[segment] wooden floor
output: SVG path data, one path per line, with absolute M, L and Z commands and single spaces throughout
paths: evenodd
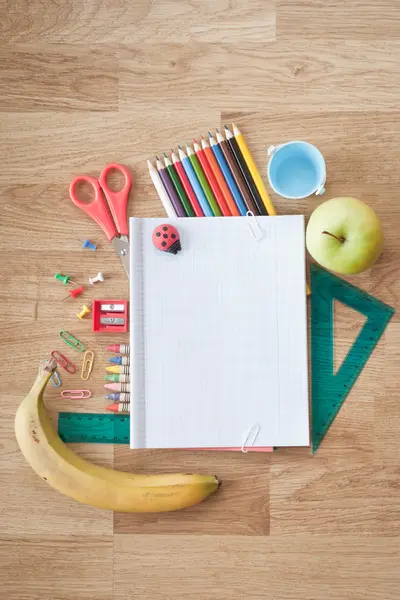
M 179 513 L 150 516 L 111 514 L 77 504 L 49 488 L 25 463 L 13 435 L 15 409 L 33 381 L 39 361 L 60 345 L 58 331 L 66 328 L 96 352 L 96 367 L 89 386 L 95 392 L 91 401 L 62 401 L 52 387 L 45 397 L 50 410 L 104 411 L 103 383 L 106 337 L 91 334 L 91 323 L 75 318 L 84 301 L 65 300 L 66 288 L 54 280 L 54 272 L 68 273 L 79 283 L 103 270 L 107 281 L 93 289 L 93 297 L 128 297 L 127 280 L 117 259 L 95 225 L 72 205 L 68 197 L 68 184 L 77 172 L 97 174 L 108 161 L 123 162 L 135 176 L 128 214 L 140 216 L 161 216 L 163 212 L 146 171 L 146 159 L 232 119 L 240 126 L 264 174 L 267 146 L 292 139 L 307 139 L 318 146 L 327 160 L 326 198 L 352 194 L 373 206 L 382 220 L 386 237 L 384 255 L 371 270 L 350 280 L 398 309 L 400 297 L 400 232 L 399 157 L 400 21 L 398 0 L 344 0 L 333 2 L 314 0 L 41 0 L 3 1 L 0 31 L 1 280 L 0 287 L 1 344 L 0 495 L 0 575 L 2 596 L 8 600 L 212 600 L 398 600 L 400 581 L 400 402 L 399 391 L 400 319 L 394 318 L 315 458 L 307 449 L 279 450 L 271 455 L 217 453 L 129 451 L 125 446 L 76 445 L 76 451 L 97 463 L 135 471 L 193 470 L 218 474 L 225 482 L 218 494 L 204 504 Z M 363 320 L 339 306 L 336 319 L 337 361 L 344 357 Z M 274 198 L 279 213 L 310 213 L 322 200 L 314 196 L 300 203 Z M 98 253 L 81 250 L 79 240 L 88 238 L 99 243 Z M 62 375 L 66 387 L 80 387 L 80 378 Z

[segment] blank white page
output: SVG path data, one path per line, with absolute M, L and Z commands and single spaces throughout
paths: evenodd
M 258 428 L 255 446 L 303 446 L 309 444 L 304 223 L 304 216 L 278 216 L 272 217 L 153 219 L 130 219 L 131 267 L 131 363 L 132 383 L 131 448 L 242 447 L 249 428 Z M 157 250 L 152 243 L 152 233 L 157 225 L 170 222 L 176 226 L 180 235 L 182 250 L 175 255 Z

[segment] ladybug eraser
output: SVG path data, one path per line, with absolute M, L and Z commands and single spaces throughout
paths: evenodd
M 152 236 L 152 240 L 155 247 L 161 251 L 171 253 L 176 255 L 181 249 L 181 245 L 178 231 L 173 225 L 167 224 L 161 224 L 154 229 Z

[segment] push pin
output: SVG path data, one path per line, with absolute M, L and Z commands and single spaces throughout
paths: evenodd
M 177 229 L 172 225 L 168 224 L 161 224 L 154 229 L 152 236 L 152 240 L 155 247 L 161 251 L 174 254 L 175 256 L 181 249 L 181 245 L 179 237 L 179 233 Z
M 75 282 L 70 280 L 70 277 L 67 275 L 63 275 L 59 273 L 55 273 L 55 278 L 60 281 L 65 285 L 71 283 L 69 284 L 79 285 Z
M 91 241 L 87 239 L 83 242 L 81 242 L 82 244 L 82 248 L 87 248 L 93 251 L 96 251 L 97 247 L 95 243 L 89 242 Z
M 84 292 L 84 286 L 83 286 L 70 290 L 68 290 L 69 296 L 66 297 L 61 300 L 63 301 L 69 297 L 75 298 Z
M 93 285 L 97 282 L 102 282 L 104 281 L 104 277 L 102 273 L 100 271 L 95 277 L 91 278 L 89 276 L 89 282 L 92 286 Z
M 88 304 L 90 305 L 83 305 L 80 313 L 77 313 L 77 317 L 81 320 L 83 320 L 85 316 L 91 312 L 91 307 L 93 303 Z

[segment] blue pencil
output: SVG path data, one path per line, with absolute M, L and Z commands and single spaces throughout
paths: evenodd
M 214 216 L 214 215 L 199 182 L 191 163 L 189 159 L 183 150 L 179 146 L 179 157 L 181 162 L 199 203 L 203 211 L 205 216 Z
M 211 147 L 215 157 L 223 174 L 228 186 L 231 193 L 235 201 L 241 216 L 246 216 L 247 210 L 240 192 L 232 175 L 229 167 L 218 143 L 213 137 L 209 131 L 208 133 Z

